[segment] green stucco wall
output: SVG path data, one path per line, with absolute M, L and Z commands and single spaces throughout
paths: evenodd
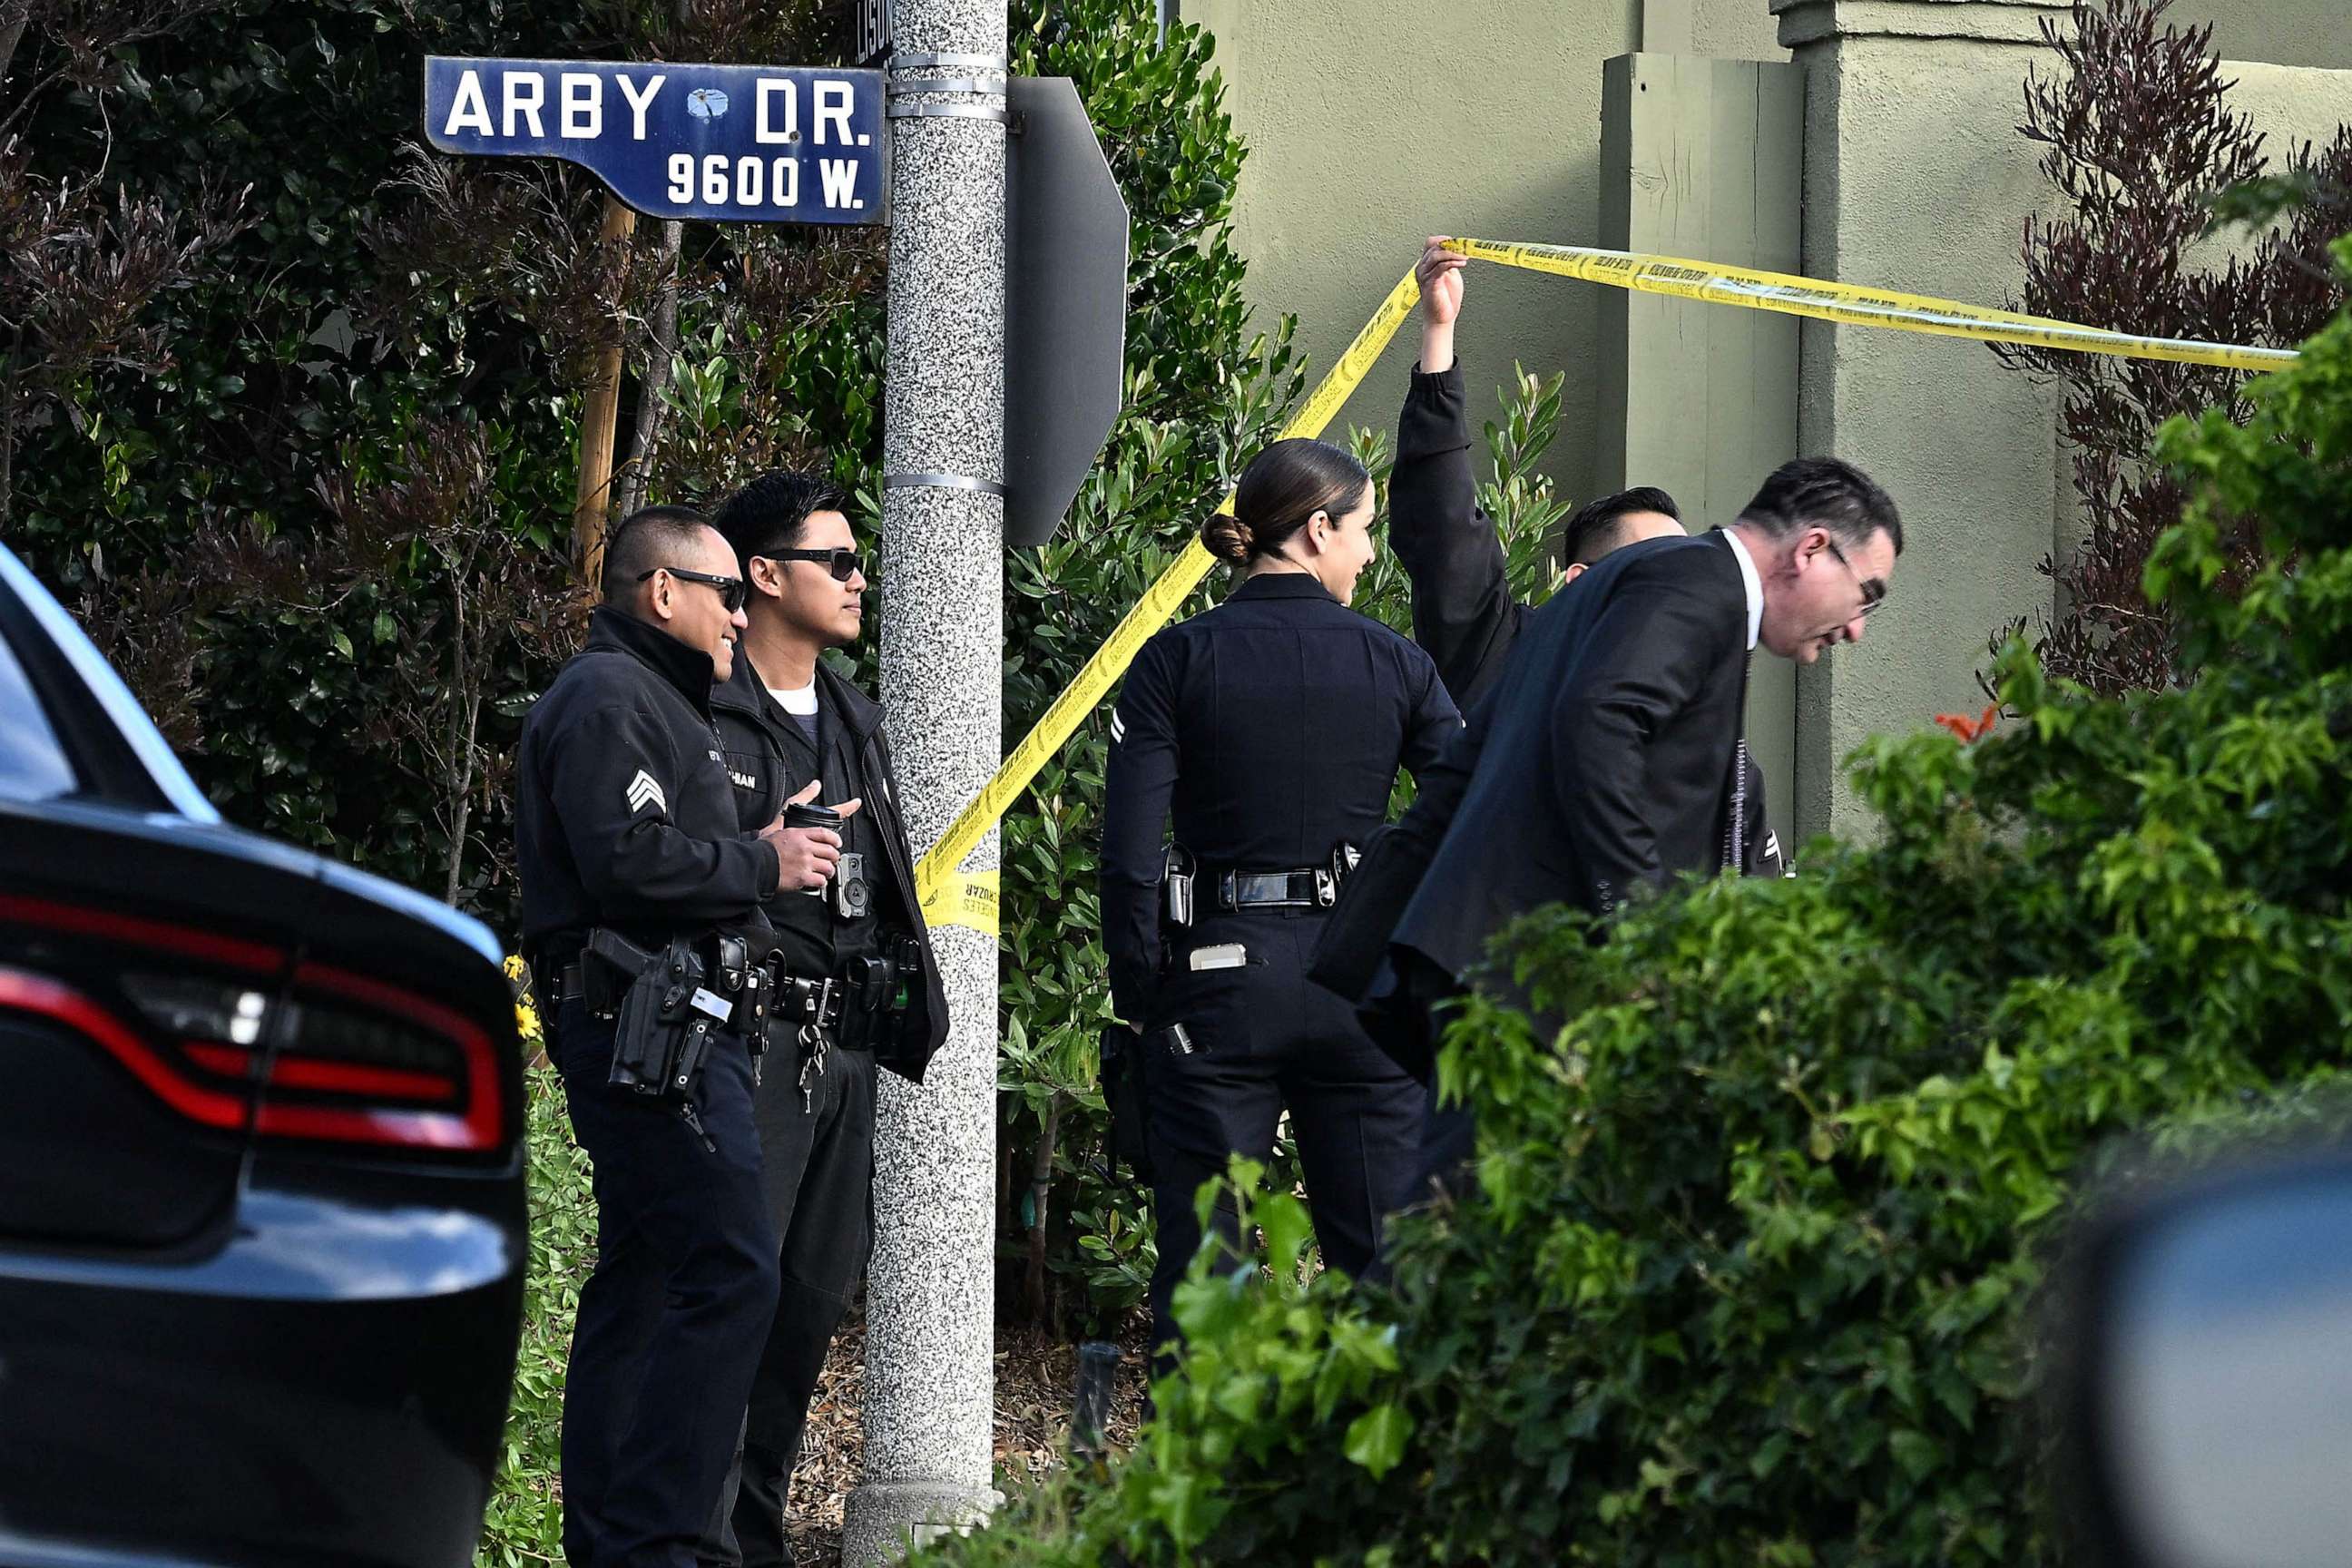
M 1451 0 L 1434 9 L 1424 0 L 1181 0 L 1181 14 L 1214 33 L 1231 110 L 1253 153 L 1235 202 L 1239 241 L 1251 264 L 1250 296 L 1265 323 L 1285 311 L 1299 316 L 1301 342 L 1317 367 L 1327 366 L 1410 261 L 1423 233 L 1452 228 L 1497 237 L 1596 244 L 1602 63 L 1635 50 L 1725 58 L 1789 59 L 1769 0 Z M 1594 484 L 1588 368 L 1600 311 L 1591 287 L 1477 268 L 1461 345 L 1467 368 L 1494 387 L 1507 381 L 1511 362 L 1570 372 L 1565 432 L 1549 467 L 1580 498 Z M 2233 60 L 2352 68 L 2352 0 L 2180 0 L 2171 15 L 2182 23 L 2213 23 L 2221 54 Z M 1341 422 L 1390 429 L 1413 347 L 1410 326 Z M 1970 136 L 2013 137 L 2016 94 Z M 1927 13 L 1967 11 L 1966 0 L 1938 0 Z
M 1818 274 L 1996 304 L 2017 292 L 2021 220 L 2052 199 L 2016 127 L 2024 70 L 2044 56 L 2036 26 L 2066 8 L 2032 0 L 1184 0 L 1183 14 L 1215 32 L 1232 112 L 1253 153 L 1237 197 L 1237 228 L 1262 325 L 1288 310 L 1319 374 L 1434 231 L 1588 245 L 1610 244 L 1601 221 L 1603 62 L 1632 52 L 1794 62 L 1805 78 L 1803 261 Z M 1807 323 L 1793 385 L 1802 449 L 1853 457 L 1888 483 L 1914 529 L 1895 598 L 1864 647 L 1840 651 L 1797 684 L 1794 813 L 1801 833 L 1854 826 L 1838 765 L 1866 737 L 1981 704 L 1975 679 L 1991 628 L 2048 605 L 2035 562 L 2072 538 L 2052 393 L 2002 369 L 1980 345 Z M 1506 382 L 1512 361 L 1568 374 L 1562 435 L 1549 465 L 1569 496 L 1581 500 L 1624 465 L 1625 432 L 1601 433 L 1606 355 L 1625 341 L 1595 287 L 1484 266 L 1473 269 L 1459 350 L 1475 387 Z M 2323 137 L 2352 114 L 2352 0 L 2180 0 L 2174 20 L 2213 24 L 2242 106 L 2273 139 Z M 1341 421 L 1391 430 L 1417 336 L 1411 322 Z M 1474 414 L 1495 409 L 1490 391 L 1474 393 Z
M 2222 59 L 2340 69 L 2352 68 L 2352 6 L 2344 0 L 2180 0 L 2168 18 L 2184 25 L 2212 25 L 2215 47 Z
M 1236 203 L 1236 226 L 1262 326 L 1294 312 L 1316 374 L 1328 367 L 1434 231 L 1577 244 L 1596 244 L 1602 60 L 1636 48 L 1641 0 L 1447 0 L 1442 9 L 1413 0 L 1186 0 L 1184 15 L 1213 28 L 1236 125 L 1251 149 Z M 1475 386 L 1507 382 L 1515 357 L 1533 370 L 1568 370 L 1562 435 L 1549 466 L 1573 496 L 1588 494 L 1592 465 L 1592 374 L 1598 306 L 1591 287 L 1483 267 L 1471 275 L 1459 352 Z M 1417 325 L 1411 322 L 1340 420 L 1391 432 L 1417 343 Z M 1494 412 L 1493 395 L 1473 392 L 1474 416 Z

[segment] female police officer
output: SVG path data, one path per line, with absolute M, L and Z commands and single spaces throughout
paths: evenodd
M 1307 963 L 1351 854 L 1383 821 L 1399 766 L 1420 770 L 1461 725 L 1430 658 L 1407 639 L 1346 607 L 1373 547 L 1373 488 L 1363 468 L 1340 448 L 1296 438 L 1270 446 L 1244 472 L 1232 516 L 1211 519 L 1202 542 L 1243 578 L 1221 605 L 1160 632 L 1138 655 L 1114 711 L 1100 883 L 1114 1001 L 1120 1017 L 1139 1026 L 1160 1251 L 1150 1290 L 1156 1345 L 1174 1338 L 1169 1300 L 1200 1240 L 1193 1194 L 1236 1153 L 1265 1157 L 1288 1109 L 1326 1260 L 1356 1274 L 1373 1259 L 1381 1217 L 1402 1205 L 1417 1163 L 1423 1091 L 1361 1032 L 1348 1004 L 1306 979 Z M 1162 838 L 1172 812 L 1174 847 Z

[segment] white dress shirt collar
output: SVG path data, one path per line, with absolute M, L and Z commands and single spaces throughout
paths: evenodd
M 1747 605 L 1747 647 L 1752 652 L 1759 643 L 1764 606 L 1764 599 L 1760 575 L 1747 547 L 1735 531 L 1721 530 L 1734 555 L 1742 577 Z

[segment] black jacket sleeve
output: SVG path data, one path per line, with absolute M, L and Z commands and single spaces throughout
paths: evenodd
M 1165 831 L 1180 761 L 1176 721 L 1177 676 L 1174 647 L 1164 636 L 1146 644 L 1130 668 L 1113 712 L 1099 875 L 1102 923 L 1115 1010 L 1119 1017 L 1140 1027 L 1148 1017 L 1160 971 L 1159 900 L 1165 858 Z
M 1417 786 L 1425 772 L 1432 768 L 1463 728 L 1463 720 L 1455 704 L 1429 659 L 1416 656 L 1407 674 L 1416 685 L 1405 738 L 1402 763 L 1415 777 Z
M 774 847 L 746 835 L 710 839 L 693 837 L 675 825 L 672 800 L 682 799 L 686 782 L 669 731 L 659 721 L 626 705 L 593 710 L 551 736 L 546 773 L 554 807 L 586 890 L 604 908 L 645 917 L 714 922 L 747 918 L 774 894 L 781 873 Z
M 1621 577 L 1585 645 L 1595 651 L 1582 679 L 1563 683 L 1552 700 L 1549 761 L 1555 808 L 1589 881 L 1588 906 L 1606 913 L 1638 883 L 1663 884 L 1664 874 L 1646 798 L 1647 748 L 1661 724 L 1692 702 L 1716 663 L 1738 657 L 1738 619 L 1695 575 L 1667 558 L 1638 565 Z
M 1391 542 L 1412 582 L 1414 638 L 1432 657 L 1456 705 L 1466 709 L 1498 676 L 1525 610 L 1510 597 L 1505 558 L 1494 521 L 1478 507 L 1461 365 L 1433 375 L 1414 371 L 1399 422 L 1396 457 L 1388 490 Z
M 1482 750 L 1484 731 L 1474 721 L 1444 726 L 1436 752 L 1410 761 L 1416 785 L 1415 801 L 1397 824 L 1375 831 L 1361 860 L 1349 876 L 1316 945 L 1309 965 L 1309 978 L 1351 1003 L 1361 1004 L 1373 985 L 1390 947 L 1390 940 L 1426 874 L 1465 795 Z

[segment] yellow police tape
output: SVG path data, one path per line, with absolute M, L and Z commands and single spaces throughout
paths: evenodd
M 2060 350 L 2259 371 L 2294 362 L 2295 351 L 2218 344 L 2126 333 L 1927 297 L 1680 258 L 1591 248 L 1455 238 L 1451 247 L 1474 258 L 1651 293 L 1769 310 L 1838 322 Z
M 1000 930 L 1000 873 L 996 868 L 957 872 L 929 883 L 919 882 L 920 902 L 926 921 L 932 926 L 957 925 L 995 935 Z
M 2071 351 L 2251 370 L 2273 369 L 2297 358 L 2294 351 L 2215 344 L 2129 334 L 1921 296 L 1679 258 L 1590 248 L 1455 238 L 1450 245 L 1474 258 L 1635 290 L 1853 324 Z M 955 870 L 1118 679 L 1142 645 L 1175 614 L 1215 563 L 1196 538 L 1184 548 L 917 866 L 919 899 L 930 925 L 961 925 L 993 935 L 1000 930 L 995 872 L 957 874 Z M 1419 300 L 1416 279 L 1408 272 L 1283 431 L 1284 437 L 1318 436 L 1363 380 Z M 1231 511 L 1229 493 L 1218 510 Z M 985 877 L 985 898 L 974 894 Z
M 994 934 L 999 929 L 992 897 L 983 917 L 969 902 L 951 896 L 957 868 L 1123 674 L 1140 647 L 1178 611 L 1216 562 L 1195 538 L 1113 629 L 1111 635 L 916 867 L 917 886 L 926 921 L 933 925 L 956 924 Z M 1318 436 L 1364 379 L 1419 300 L 1414 276 L 1408 272 L 1281 433 L 1285 438 Z M 1234 498 L 1229 492 L 1218 510 L 1230 512 Z

